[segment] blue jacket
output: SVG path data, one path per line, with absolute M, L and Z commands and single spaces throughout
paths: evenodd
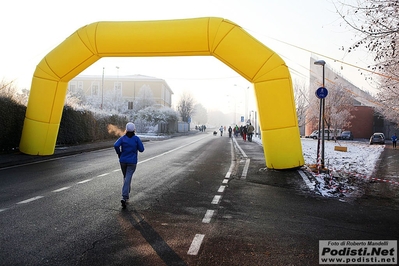
M 125 135 L 121 137 L 114 143 L 114 148 L 119 158 L 119 162 L 123 163 L 136 164 L 137 164 L 138 158 L 138 151 L 143 152 L 144 150 L 144 146 L 142 142 L 139 137 L 135 136 L 135 135 L 130 138 Z

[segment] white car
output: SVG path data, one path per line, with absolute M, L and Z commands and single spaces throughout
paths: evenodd
M 383 133 L 382 133 L 376 132 L 378 133 L 374 133 L 370 138 L 369 144 L 371 145 L 374 144 L 385 144 L 385 137 Z

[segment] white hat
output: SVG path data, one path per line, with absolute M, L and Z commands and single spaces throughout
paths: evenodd
M 126 125 L 126 131 L 129 132 L 134 132 L 136 128 L 134 123 L 130 122 L 129 121 Z

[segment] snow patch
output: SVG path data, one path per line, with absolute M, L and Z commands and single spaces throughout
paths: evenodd
M 301 140 L 303 153 L 305 164 L 303 168 L 311 177 L 314 187 L 315 192 L 325 197 L 355 197 L 361 195 L 364 184 L 369 181 L 375 169 L 379 159 L 386 145 L 370 145 L 365 141 L 325 141 L 324 149 L 325 167 L 328 173 L 318 173 L 311 170 L 311 166 L 317 164 L 317 140 L 302 138 Z M 334 146 L 342 146 L 347 147 L 347 152 L 335 151 Z M 254 138 L 254 142 L 262 144 L 260 138 Z
M 325 141 L 325 147 L 324 158 L 325 166 L 328 170 L 327 173 L 319 173 L 312 171 L 307 167 L 307 172 L 313 176 L 315 181 L 315 192 L 325 197 L 353 197 L 360 196 L 364 185 L 369 179 L 373 173 L 380 157 L 386 145 L 369 145 L 368 142 L 356 141 L 343 141 L 339 142 L 329 141 Z M 317 161 L 316 152 L 317 154 L 317 140 L 309 139 L 301 139 L 304 158 L 306 166 L 314 165 Z M 333 148 L 336 146 L 343 146 L 347 147 L 347 152 L 337 151 Z

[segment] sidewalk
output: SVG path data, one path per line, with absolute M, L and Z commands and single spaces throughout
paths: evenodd
M 345 195 L 345 197 L 353 199 L 356 198 L 369 199 L 371 198 L 382 199 L 395 205 L 399 205 L 399 148 L 393 150 L 391 141 L 387 141 L 384 148 L 375 165 L 368 165 L 373 172 L 367 180 L 364 175 L 357 174 L 357 172 L 353 172 L 351 176 L 349 172 L 343 171 L 343 174 L 333 173 L 334 178 L 333 182 L 330 178 L 324 179 L 325 183 L 319 181 L 321 179 L 316 179 L 315 176 L 307 171 L 303 171 L 303 172 L 311 182 L 311 185 L 318 184 L 318 193 L 326 193 L 331 197 L 335 197 L 338 195 Z M 245 151 L 245 145 L 249 144 L 238 137 L 238 141 Z M 260 143 L 260 139 L 254 138 L 254 142 Z M 259 167 L 262 165 L 262 161 L 258 157 Z M 360 162 L 354 161 L 349 163 L 351 163 L 355 165 Z M 258 156 L 264 153 L 259 151 L 257 156 Z M 256 156 L 252 153 L 251 157 Z

